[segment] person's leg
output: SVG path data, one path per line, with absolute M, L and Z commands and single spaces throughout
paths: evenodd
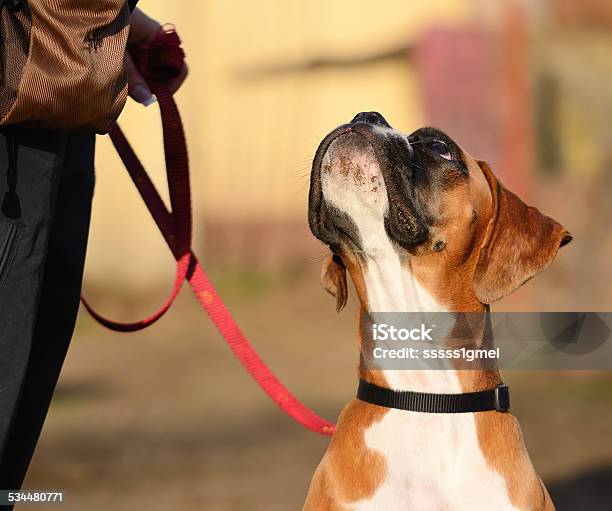
M 40 291 L 59 172 L 62 164 L 65 144 L 65 136 L 40 131 L 3 128 L 0 132 L 0 460 L 7 443 L 25 374 L 33 337 Z M 0 478 L 0 487 L 4 488 L 4 481 Z
M 77 315 L 87 241 L 94 183 L 94 155 L 95 135 L 88 133 L 68 135 L 57 185 L 57 196 L 48 238 L 47 254 L 34 327 L 26 375 L 21 386 L 21 392 L 0 462 L 0 489 L 17 489 L 21 487 L 42 428 L 71 338 Z M 26 315 L 20 307 L 15 305 L 16 313 Z M 15 257 L 13 268 L 20 265 Z M 26 303 L 22 307 L 32 308 L 32 304 Z M 3 301 L 10 301 L 10 297 L 3 297 Z M 18 324 L 12 331 L 19 330 Z M 0 357 L 6 357 L 2 351 Z

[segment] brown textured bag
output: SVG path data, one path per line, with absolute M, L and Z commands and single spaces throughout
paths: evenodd
M 129 29 L 130 11 L 126 0 L 0 0 L 0 125 L 18 124 L 37 128 L 70 130 L 92 128 L 101 133 L 106 132 L 121 112 L 127 98 L 127 77 L 124 67 L 124 56 Z

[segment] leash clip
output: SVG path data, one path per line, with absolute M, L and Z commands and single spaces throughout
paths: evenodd
M 494 406 L 496 411 L 501 412 L 508 412 L 510 409 L 510 400 L 509 389 L 507 384 L 500 384 L 495 388 L 494 395 Z

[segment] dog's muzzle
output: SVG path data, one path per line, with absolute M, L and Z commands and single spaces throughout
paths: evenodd
M 321 180 L 323 172 L 334 173 L 333 179 L 345 180 L 347 186 L 363 187 L 363 196 L 365 204 L 377 193 L 376 180 L 382 179 L 387 197 L 388 207 L 380 216 L 389 237 L 407 249 L 420 245 L 428 239 L 428 228 L 420 209 L 412 181 L 412 158 L 414 153 L 406 137 L 392 128 L 382 115 L 377 112 L 360 112 L 350 123 L 340 126 L 327 135 L 318 148 L 313 162 L 309 200 L 309 225 L 315 237 L 334 248 L 344 239 L 358 245 L 359 235 L 352 219 L 344 212 L 329 204 L 324 195 Z M 378 175 L 370 169 L 375 165 L 380 169 Z M 334 156 L 329 156 L 330 150 Z

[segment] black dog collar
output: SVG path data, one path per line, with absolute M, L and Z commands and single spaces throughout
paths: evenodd
M 409 411 L 428 413 L 461 413 L 490 411 L 507 412 L 510 408 L 509 390 L 507 384 L 500 384 L 496 388 L 482 391 L 456 394 L 441 394 L 405 391 L 396 391 L 380 387 L 364 380 L 360 380 L 357 394 L 357 398 L 363 401 L 383 407 L 399 409 Z

